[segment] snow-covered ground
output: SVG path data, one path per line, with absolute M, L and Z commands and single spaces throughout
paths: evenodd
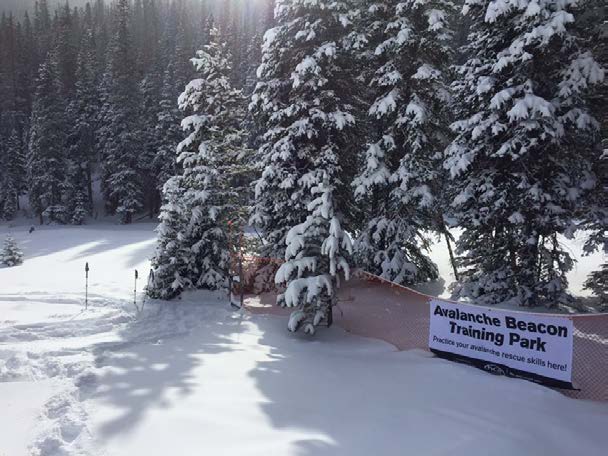
M 287 334 L 283 318 L 231 312 L 224 296 L 206 293 L 189 294 L 176 303 L 147 303 L 141 315 L 133 307 L 133 270 L 137 268 L 145 279 L 154 245 L 153 224 L 141 224 L 128 227 L 101 224 L 89 227 L 43 227 L 28 235 L 25 225 L 11 230 L 25 251 L 25 265 L 0 271 L 0 456 L 42 455 L 47 456 L 89 455 L 110 456 L 203 455 L 415 455 L 438 454 L 475 455 L 605 455 L 608 405 L 574 400 L 535 384 L 499 377 L 432 357 L 424 352 L 399 352 L 386 343 L 353 336 L 336 327 L 319 333 L 314 339 Z M 90 263 L 90 307 L 83 310 L 85 261 Z M 0 240 L 9 228 L 0 225 Z

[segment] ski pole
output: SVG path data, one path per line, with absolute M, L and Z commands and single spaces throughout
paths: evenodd
M 136 302 L 137 290 L 138 270 L 135 270 L 135 276 L 134 293 L 134 305 L 137 310 L 138 308 Z
M 142 305 L 141 312 L 143 312 L 146 300 L 151 289 L 153 289 L 155 279 L 154 274 L 154 270 L 150 268 L 150 272 L 148 278 L 148 282 L 147 286 L 146 291 L 144 294 Z
M 85 266 L 85 310 L 89 309 L 88 308 L 88 289 L 89 269 L 89 263 L 87 262 Z

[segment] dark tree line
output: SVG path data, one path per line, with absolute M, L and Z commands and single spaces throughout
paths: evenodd
M 94 179 L 99 176 L 106 214 L 117 215 L 122 223 L 130 223 L 138 214 L 153 216 L 160 210 L 162 186 L 176 172 L 175 148 L 180 139 L 180 118 L 177 111 L 177 98 L 194 74 L 190 61 L 196 50 L 209 43 L 210 28 L 216 27 L 233 56 L 230 75 L 233 85 L 251 91 L 255 82 L 255 72 L 260 56 L 261 36 L 269 26 L 271 2 L 168 0 L 94 0 L 74 9 L 65 2 L 51 9 L 47 0 L 37 0 L 32 11 L 19 18 L 6 11 L 0 20 L 0 218 L 9 220 L 18 214 L 20 196 L 28 195 L 32 214 L 42 222 L 82 224 L 93 212 Z

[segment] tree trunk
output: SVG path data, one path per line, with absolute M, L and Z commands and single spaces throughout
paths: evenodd
M 456 281 L 459 281 L 459 276 L 457 268 L 456 260 L 454 255 L 451 243 L 450 236 L 447 231 L 444 231 L 444 236 L 447 244 L 450 260 L 454 275 Z

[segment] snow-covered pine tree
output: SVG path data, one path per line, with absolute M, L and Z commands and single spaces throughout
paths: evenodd
M 229 225 L 241 210 L 238 191 L 242 158 L 245 153 L 246 134 L 242 128 L 246 103 L 241 91 L 233 88 L 230 82 L 230 54 L 225 44 L 220 43 L 218 31 L 214 28 L 211 32 L 211 42 L 202 49 L 192 61 L 199 77 L 191 81 L 179 98 L 179 108 L 188 115 L 182 122 L 182 127 L 189 135 L 177 146 L 178 162 L 181 167 L 181 174 L 165 186 L 165 204 L 161 213 L 161 225 L 159 229 L 159 245 L 153 262 L 157 270 L 152 296 L 174 297 L 184 288 L 221 289 L 227 285 L 230 263 Z
M 158 147 L 153 162 L 153 168 L 157 178 L 158 190 L 162 191 L 165 184 L 177 172 L 175 150 L 182 138 L 182 131 L 180 127 L 180 112 L 176 103 L 179 94 L 178 93 L 179 82 L 175 81 L 176 75 L 174 62 L 170 61 L 164 73 L 160 100 L 155 133 L 157 140 Z
M 52 41 L 51 36 L 51 29 L 52 23 L 47 0 L 39 0 L 35 2 L 34 17 L 34 26 L 36 38 L 36 44 L 39 54 L 43 57 L 48 53 Z
M 90 207 L 88 199 L 84 189 L 78 189 L 74 194 L 74 200 L 71 204 L 70 216 L 71 216 L 70 222 L 74 225 L 83 225 L 85 222 L 87 216 L 90 215 Z
M 443 227 L 438 196 L 442 180 L 441 157 L 449 138 L 449 112 L 450 98 L 447 85 L 451 34 L 448 22 L 452 12 L 452 1 L 436 0 L 425 2 L 404 2 L 396 0 L 379 0 L 371 4 L 364 19 L 369 50 L 366 54 L 373 69 L 370 86 L 375 97 L 369 110 L 370 120 L 370 136 L 365 155 L 364 168 L 355 181 L 356 195 L 366 204 L 366 223 L 356 244 L 356 250 L 362 267 L 389 280 L 403 284 L 417 283 L 436 279 L 438 275 L 437 267 L 424 252 L 430 243 L 425 230 L 441 231 Z
M 602 70 L 571 32 L 575 0 L 552 1 L 466 0 L 464 10 L 471 24 L 467 61 L 459 68 L 459 77 L 453 86 L 459 100 L 458 121 L 452 125 L 457 137 L 447 149 L 444 166 L 450 171 L 451 217 L 464 231 L 457 245 L 462 264 L 466 269 L 462 275 L 458 294 L 485 304 L 508 303 L 523 305 L 554 305 L 568 300 L 566 274 L 572 268 L 572 258 L 560 247 L 557 236 L 572 229 L 575 218 L 575 208 L 582 203 L 598 179 L 593 173 L 597 135 L 597 122 L 588 112 L 586 96 L 588 87 L 604 78 Z
M 215 24 L 215 19 L 212 13 L 203 5 L 203 11 L 201 16 L 202 20 L 200 26 L 197 27 L 198 31 L 197 36 L 197 42 L 201 45 L 206 45 L 210 43 L 210 31 L 214 28 Z
M 350 238 L 343 228 L 346 219 L 351 167 L 357 161 L 353 142 L 355 119 L 348 98 L 352 96 L 346 57 L 341 41 L 350 33 L 352 4 L 346 1 L 327 2 L 320 0 L 278 0 L 276 7 L 276 27 L 266 33 L 263 48 L 262 64 L 258 70 L 259 82 L 252 98 L 251 108 L 266 131 L 259 151 L 263 173 L 256 185 L 256 201 L 252 222 L 261 227 L 267 242 L 267 254 L 285 257 L 286 261 L 277 272 L 275 282 L 287 284 L 286 292 L 278 297 L 278 305 L 295 308 L 287 327 L 294 332 L 301 327 L 311 335 L 324 319 L 331 318 L 331 308 L 335 303 L 340 274 L 349 275 L 348 259 L 352 250 Z
M 608 263 L 603 263 L 600 267 L 600 269 L 591 273 L 584 284 L 584 288 L 591 291 L 596 296 L 599 298 L 602 307 L 608 307 Z
M 196 258 L 196 269 L 197 277 L 193 277 L 193 282 L 197 288 L 219 289 L 225 286 L 230 263 L 230 243 L 228 237 L 229 224 L 237 218 L 240 208 L 239 180 L 242 176 L 241 163 L 246 150 L 246 132 L 241 128 L 245 115 L 245 100 L 241 91 L 233 88 L 230 81 L 231 69 L 231 55 L 225 43 L 221 43 L 218 29 L 211 29 L 211 42 L 191 60 L 200 77 L 190 82 L 179 99 L 180 110 L 192 114 L 183 120 L 182 127 L 190 134 L 178 147 L 178 162 L 183 169 L 184 202 L 189 219 L 186 232 Z
M 604 0 L 580 0 L 577 4 L 577 11 L 579 14 L 575 26 L 579 39 L 584 41 L 585 45 L 590 49 L 595 59 L 604 69 L 605 72 L 608 67 L 608 6 Z M 608 83 L 606 76 L 603 83 L 595 86 L 591 99 L 591 106 L 593 114 L 600 123 L 600 133 L 602 141 L 602 146 L 604 150 L 608 149 L 608 110 L 605 108 L 608 97 Z
M 6 172 L 3 165 L 7 160 L 7 154 L 5 145 L 5 141 L 4 137 L 0 134 L 0 220 L 5 219 L 4 210 L 4 205 L 6 198 L 3 188 L 5 186 L 4 181 L 6 178 L 7 173 Z
M 142 147 L 139 154 L 140 165 L 138 170 L 142 180 L 142 188 L 145 200 L 144 207 L 151 219 L 157 214 L 162 203 L 160 190 L 166 181 L 159 182 L 154 163 L 160 144 L 157 132 L 157 123 L 160 107 L 161 92 L 165 67 L 160 24 L 156 2 L 151 1 L 144 1 L 141 6 L 141 17 L 137 20 L 137 10 L 134 14 L 134 21 L 141 21 L 139 38 L 135 36 L 135 48 L 138 52 L 138 64 L 144 76 L 140 83 L 140 89 L 141 97 L 139 110 L 140 128 L 139 132 L 141 139 Z
M 273 27 L 274 23 L 274 0 L 265 0 L 261 6 L 262 12 L 258 20 L 253 27 L 253 32 L 248 47 L 243 64 L 244 73 L 243 89 L 246 96 L 251 97 L 257 85 L 258 80 L 257 76 L 257 72 L 262 60 L 262 48 L 266 31 Z M 259 146 L 259 139 L 264 132 L 264 125 L 259 122 L 252 110 L 248 110 L 246 121 L 246 126 L 249 133 L 249 146 L 257 150 Z M 252 154 L 251 158 L 251 163 L 255 165 L 257 158 L 256 154 Z
M 11 220 L 13 216 L 10 205 L 11 207 L 9 192 L 11 188 L 11 178 L 6 169 L 6 164 L 9 159 L 8 147 L 6 147 L 4 138 L 0 134 L 0 220 Z M 5 207 L 8 202 L 9 209 L 8 212 Z
M 238 41 L 236 25 L 238 11 L 236 7 L 235 0 L 225 0 L 216 6 L 219 10 L 217 16 L 217 30 L 220 36 L 219 40 L 224 43 L 225 43 L 232 56 L 235 58 L 234 49 Z M 231 64 L 232 71 L 235 71 Z
M 50 223 L 65 223 L 66 210 L 63 198 L 63 188 L 65 177 L 65 122 L 63 106 L 60 100 L 60 86 L 56 70 L 56 59 L 53 52 L 49 52 L 48 56 L 41 66 L 38 75 L 30 129 L 30 140 L 27 161 L 27 171 L 30 206 L 43 224 L 45 216 Z
M 35 63 L 37 59 L 35 40 L 33 33 L 33 29 L 29 14 L 25 12 L 24 19 L 21 25 L 21 33 L 17 35 L 18 50 L 17 63 L 17 99 L 20 106 L 20 111 L 26 120 L 31 116 L 31 108 L 34 91 L 34 84 L 37 66 Z M 27 126 L 23 125 L 22 129 L 27 131 Z
M 251 95 L 253 92 L 257 83 L 257 69 L 261 62 L 261 51 L 263 40 L 262 38 L 265 31 L 254 35 L 246 53 L 244 67 L 244 72 L 245 72 L 243 85 L 245 93 Z
M 108 212 L 119 216 L 122 223 L 131 223 L 134 215 L 142 209 L 144 199 L 141 176 L 139 170 L 141 163 L 138 155 L 142 150 L 138 115 L 139 97 L 138 82 L 133 68 L 134 56 L 131 34 L 129 30 L 130 22 L 129 0 L 118 0 L 115 9 L 115 27 L 108 58 L 108 71 L 104 81 L 107 91 L 103 114 L 102 142 L 103 146 L 102 159 L 102 186 Z
M 5 239 L 3 248 L 0 254 L 0 263 L 6 266 L 11 267 L 19 265 L 23 263 L 23 254 L 19 247 L 17 243 L 12 236 L 9 236 Z
M 176 101 L 194 74 L 193 66 L 189 59 L 192 55 L 191 46 L 191 39 L 189 35 L 184 10 L 175 11 L 175 30 L 173 39 L 167 39 L 165 54 L 168 62 L 164 71 L 160 93 L 159 108 L 155 125 L 155 135 L 158 146 L 152 163 L 154 172 L 157 178 L 158 191 L 162 194 L 163 188 L 170 178 L 178 173 L 175 149 L 183 138 L 183 132 L 180 124 L 183 116 Z
M 12 177 L 13 183 L 16 188 L 18 196 L 24 194 L 27 189 L 26 156 L 28 145 L 27 137 L 28 133 L 26 127 L 21 134 L 15 129 L 13 129 L 8 140 L 8 146 L 9 150 L 12 150 L 8 164 L 8 171 Z M 19 208 L 19 202 L 17 199 L 17 208 Z M 24 127 L 28 126 L 24 123 Z
M 599 157 L 593 164 L 598 181 L 591 194 L 586 198 L 585 203 L 579 206 L 578 217 L 581 222 L 580 225 L 587 235 L 586 241 L 583 247 L 584 254 L 589 255 L 598 251 L 608 256 L 608 144 L 599 146 L 597 153 Z M 599 296 L 608 297 L 608 282 L 607 277 L 608 267 L 605 263 L 598 271 L 592 272 L 585 286 Z
M 97 88 L 96 59 L 95 55 L 96 49 L 93 31 L 89 28 L 84 33 L 78 58 L 76 74 L 75 95 L 70 104 L 67 113 L 70 123 L 70 130 L 67 141 L 68 147 L 68 173 L 66 186 L 68 191 L 67 200 L 71 223 L 79 225 L 83 223 L 86 216 L 92 212 L 93 199 L 92 182 L 93 165 L 96 159 L 97 148 L 96 143 L 97 119 L 100 106 L 99 94 Z
M 54 34 L 54 51 L 57 61 L 57 73 L 61 88 L 61 96 L 67 100 L 73 95 L 75 87 L 78 49 L 79 42 L 78 37 L 80 32 L 77 28 L 77 11 L 73 12 L 68 3 L 67 3 L 55 9 L 55 16 L 53 20 Z
M 149 213 L 151 219 L 160 207 L 160 194 L 157 187 L 164 185 L 165 181 L 160 184 L 153 161 L 157 158 L 157 153 L 161 145 L 160 139 L 157 133 L 157 126 L 160 109 L 159 101 L 163 78 L 159 60 L 147 72 L 146 77 L 142 80 L 140 85 L 141 97 L 141 103 L 139 117 L 141 120 L 141 130 L 142 146 L 139 156 L 140 164 L 138 169 L 142 179 L 143 188 L 143 193 L 145 197 L 145 205 Z
M 0 219 L 10 220 L 14 218 L 18 210 L 19 204 L 19 197 L 25 185 L 25 166 L 22 148 L 17 131 L 13 129 L 6 142 L 0 148 Z
M 594 87 L 591 99 L 591 108 L 594 116 L 600 123 L 601 144 L 598 144 L 597 151 L 598 158 L 594 163 L 596 176 L 598 176 L 598 183 L 593 190 L 592 195 L 586 199 L 586 204 L 579 207 L 580 213 L 581 227 L 589 234 L 584 247 L 584 253 L 589 254 L 599 250 L 608 256 L 608 109 L 606 109 L 606 100 L 608 100 L 608 78 L 605 74 L 603 83 Z M 594 57 L 604 69 L 608 69 L 608 7 L 605 1 L 599 0 L 581 0 L 578 5 L 581 12 L 581 20 L 575 24 L 580 38 L 586 40 L 586 44 L 591 48 Z M 608 304 L 608 264 L 603 264 L 599 270 L 593 272 L 587 279 L 586 287 Z
M 185 241 L 184 230 L 187 225 L 182 200 L 184 193 L 181 176 L 176 176 L 169 179 L 166 183 L 163 190 L 164 204 L 161 208 L 160 223 L 157 229 L 158 237 L 158 242 L 155 255 L 152 261 L 152 265 L 154 272 L 154 280 L 148 284 L 147 293 L 151 298 L 169 300 L 175 298 L 184 290 L 192 287 L 192 265 L 194 261 L 194 254 L 189 245 Z

